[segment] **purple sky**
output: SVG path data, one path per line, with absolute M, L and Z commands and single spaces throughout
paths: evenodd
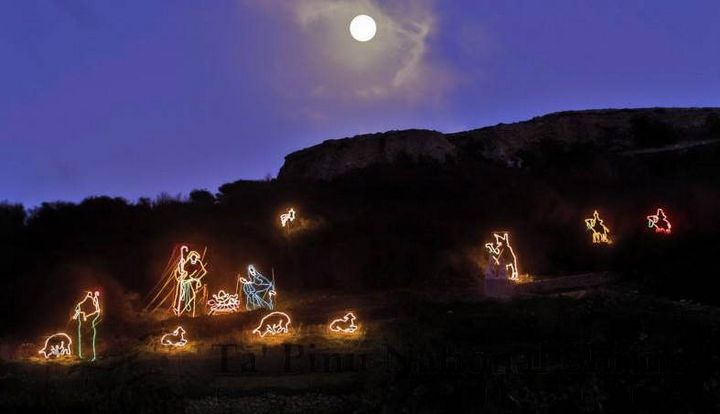
M 164 191 L 175 194 L 202 187 L 214 191 L 221 183 L 276 174 L 286 154 L 327 139 L 391 129 L 428 128 L 448 132 L 519 120 L 559 110 L 616 107 L 678 106 L 720 106 L 720 0 L 545 0 L 380 0 L 260 0 L 208 1 L 24 0 L 0 2 L 0 199 L 35 206 L 41 201 L 64 200 L 78 201 L 89 195 L 152 196 Z M 353 41 L 346 30 L 350 18 L 357 13 L 371 14 L 378 22 L 378 37 L 365 45 Z

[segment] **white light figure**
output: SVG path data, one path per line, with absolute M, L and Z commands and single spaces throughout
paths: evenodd
M 47 359 L 58 359 L 72 356 L 72 341 L 70 336 L 65 333 L 56 333 L 47 338 L 43 347 L 38 353 L 42 355 Z
M 257 327 L 251 333 L 264 337 L 268 335 L 274 336 L 288 333 L 291 322 L 289 315 L 283 312 L 273 312 L 262 318 L 262 319 Z
M 506 232 L 500 233 L 495 232 L 493 235 L 495 239 L 495 243 L 490 243 L 484 244 L 491 256 L 492 260 L 489 276 L 497 278 L 506 278 L 512 280 L 519 280 L 519 271 L 516 256 L 509 240 L 509 233 Z
M 207 273 L 206 267 L 202 260 L 200 253 L 196 251 L 190 251 L 187 246 L 180 247 L 180 257 L 175 270 L 174 275 L 176 282 L 175 296 L 173 310 L 177 316 L 181 316 L 186 313 L 194 317 L 196 316 L 197 295 L 205 287 L 201 280 Z
M 287 213 L 282 214 L 280 215 L 280 219 L 282 227 L 286 227 L 287 226 L 291 223 L 295 221 L 296 217 L 296 213 L 294 209 L 290 208 Z
M 347 334 L 351 334 L 355 333 L 358 327 L 355 323 L 356 317 L 353 312 L 349 312 L 341 318 L 333 320 L 329 325 L 328 329 L 332 332 Z
M 185 336 L 186 332 L 182 326 L 178 326 L 173 332 L 163 335 L 160 341 L 163 346 L 178 347 L 184 347 L 188 342 Z
M 207 304 L 209 308 L 209 315 L 233 313 L 238 312 L 240 308 L 239 294 L 230 294 L 221 289 L 217 294 L 212 294 L 212 299 L 208 300 Z
M 101 314 L 101 309 L 99 301 L 99 292 L 88 291 L 85 296 L 80 302 L 76 304 L 75 311 L 72 319 L 78 321 L 78 328 L 77 332 L 78 336 L 78 356 L 81 360 L 83 358 L 82 349 L 82 326 L 89 318 L 91 322 L 92 338 L 92 348 L 93 356 L 91 361 L 96 361 L 96 349 L 97 325 L 99 322 Z
M 259 272 L 253 265 L 249 265 L 247 271 L 248 279 L 239 276 L 238 285 L 242 283 L 242 288 L 246 301 L 246 310 L 251 311 L 263 308 L 271 311 L 274 307 L 274 298 L 276 295 L 275 284 L 274 280 L 270 280 Z

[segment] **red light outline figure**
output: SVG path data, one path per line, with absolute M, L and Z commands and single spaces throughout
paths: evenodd
M 658 208 L 656 214 L 654 215 L 647 216 L 648 223 L 648 227 L 655 230 L 655 234 L 656 233 L 667 235 L 671 234 L 672 230 L 672 225 L 669 221 L 667 216 L 662 208 Z
M 592 218 L 585 219 L 585 223 L 588 230 L 592 232 L 592 240 L 593 244 L 597 244 L 604 243 L 609 245 L 613 243 L 609 236 L 610 230 L 604 223 L 602 219 L 601 219 L 597 210 L 595 210 Z
M 496 266 L 502 266 L 501 261 L 500 260 L 504 253 L 508 254 L 511 260 L 505 263 L 506 276 L 509 275 L 508 279 L 513 280 L 519 280 L 519 269 L 517 263 L 517 258 L 513 249 L 509 241 L 509 232 L 502 232 L 502 235 L 498 234 L 501 232 L 494 232 L 493 235 L 495 238 L 495 243 L 486 243 L 485 246 L 489 251 Z

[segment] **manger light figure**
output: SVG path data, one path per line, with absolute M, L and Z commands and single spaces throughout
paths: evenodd
M 173 311 L 178 316 L 188 314 L 195 318 L 198 293 L 205 287 L 202 281 L 203 277 L 207 274 L 205 263 L 203 263 L 201 255 L 196 251 L 190 251 L 187 246 L 180 247 L 180 256 L 174 274 L 176 285 Z
M 280 217 L 281 224 L 283 228 L 289 227 L 290 224 L 295 221 L 296 217 L 296 211 L 292 208 L 290 208 L 287 213 L 281 214 Z
M 74 314 L 71 320 L 77 320 L 78 327 L 77 332 L 78 337 L 77 340 L 78 351 L 77 355 L 81 359 L 83 358 L 82 347 L 82 336 L 83 324 L 88 322 L 89 319 L 92 333 L 92 353 L 93 355 L 91 361 L 96 361 L 96 355 L 97 325 L 99 322 L 101 314 L 101 310 L 98 291 L 88 291 L 83 299 L 76 304 Z
M 493 235 L 495 239 L 494 243 L 488 243 L 484 245 L 489 252 L 492 260 L 489 270 L 488 276 L 495 278 L 501 278 L 515 280 L 519 280 L 519 272 L 516 255 L 510 243 L 508 232 L 495 232 Z
M 185 336 L 186 332 L 182 326 L 178 326 L 173 332 L 163 335 L 160 341 L 161 345 L 171 347 L 177 348 L 184 347 L 188 342 Z
M 291 324 L 291 320 L 288 314 L 276 311 L 269 314 L 262 318 L 259 324 L 251 333 L 264 337 L 267 335 L 273 336 L 285 334 L 289 333 L 289 325 Z
M 328 329 L 332 332 L 344 334 L 352 334 L 357 331 L 358 327 L 355 323 L 356 317 L 353 312 L 349 312 L 341 318 L 333 320 L 328 326 Z
M 588 230 L 592 232 L 592 240 L 593 244 L 612 244 L 612 240 L 610 238 L 610 230 L 604 223 L 599 214 L 597 210 L 595 210 L 592 218 L 585 219 L 585 223 Z
M 45 341 L 43 348 L 38 353 L 44 356 L 45 359 L 59 359 L 73 356 L 72 355 L 72 341 L 69 335 L 65 333 L 57 333 L 48 337 Z
M 671 234 L 672 230 L 672 225 L 669 220 L 667 216 L 662 208 L 658 208 L 656 214 L 654 215 L 647 216 L 648 223 L 648 227 L 652 229 L 657 233 L 667 235 Z
M 230 294 L 221 289 L 217 294 L 213 294 L 211 299 L 207 303 L 209 310 L 208 314 L 210 315 L 234 313 L 239 311 L 240 305 L 239 294 Z
M 251 311 L 264 308 L 270 310 L 274 310 L 274 298 L 276 294 L 274 279 L 270 280 L 259 272 L 253 265 L 249 265 L 247 269 L 248 279 L 238 276 L 238 287 L 242 283 L 242 289 L 245 296 L 246 304 L 246 310 Z

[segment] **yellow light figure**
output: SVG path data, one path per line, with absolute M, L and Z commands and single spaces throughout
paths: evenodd
M 513 248 L 510 243 L 508 232 L 494 232 L 493 235 L 495 239 L 495 243 L 486 243 L 485 246 L 491 255 L 492 261 L 491 265 L 493 266 L 488 273 L 491 277 L 504 278 L 512 280 L 519 280 L 519 272 L 516 255 Z
M 72 341 L 69 335 L 65 333 L 57 333 L 48 337 L 45 341 L 43 348 L 37 353 L 43 355 L 47 359 L 58 359 L 72 356 Z
M 597 210 L 595 210 L 592 218 L 585 219 L 585 223 L 588 230 L 592 232 L 592 240 L 593 244 L 600 244 L 604 243 L 609 245 L 613 243 L 610 237 L 610 230 L 604 223 L 599 214 Z
M 349 312 L 341 318 L 335 319 L 328 325 L 328 329 L 332 332 L 344 334 L 353 334 L 357 331 L 358 327 L 355 323 L 356 319 L 357 319 L 353 312 Z
M 77 355 L 81 360 L 83 358 L 82 349 L 82 325 L 90 319 L 92 334 L 92 350 L 93 356 L 91 361 L 96 361 L 96 355 L 97 325 L 99 322 L 101 314 L 101 309 L 99 299 L 99 292 L 88 291 L 83 299 L 76 304 L 72 320 L 77 320 L 78 324 L 77 334 L 78 336 L 77 347 L 78 345 L 78 351 Z
M 173 332 L 163 335 L 160 341 L 163 346 L 175 347 L 177 348 L 184 347 L 188 342 L 185 336 L 186 332 L 182 326 L 178 326 Z
M 289 333 L 289 326 L 291 323 L 291 319 L 287 313 L 275 311 L 262 318 L 259 324 L 251 333 L 264 337 L 267 335 L 273 336 L 285 334 Z
M 206 266 L 202 260 L 202 256 L 196 251 L 190 251 L 187 246 L 180 247 L 180 256 L 174 274 L 176 282 L 175 294 L 173 310 L 178 317 L 187 314 L 196 317 L 196 306 L 198 293 L 205 287 L 202 281 L 203 277 L 207 274 Z
M 230 294 L 221 289 L 217 294 L 212 294 L 212 299 L 208 300 L 207 304 L 209 308 L 208 314 L 211 315 L 233 313 L 238 312 L 240 308 L 239 294 Z
M 296 217 L 296 211 L 292 208 L 290 208 L 287 213 L 281 214 L 280 217 L 281 224 L 284 229 L 287 226 L 291 223 L 295 221 Z
M 672 231 L 672 225 L 668 219 L 666 214 L 662 208 L 658 208 L 656 214 L 654 215 L 647 216 L 648 223 L 648 227 L 655 230 L 656 233 L 667 235 L 670 235 Z

